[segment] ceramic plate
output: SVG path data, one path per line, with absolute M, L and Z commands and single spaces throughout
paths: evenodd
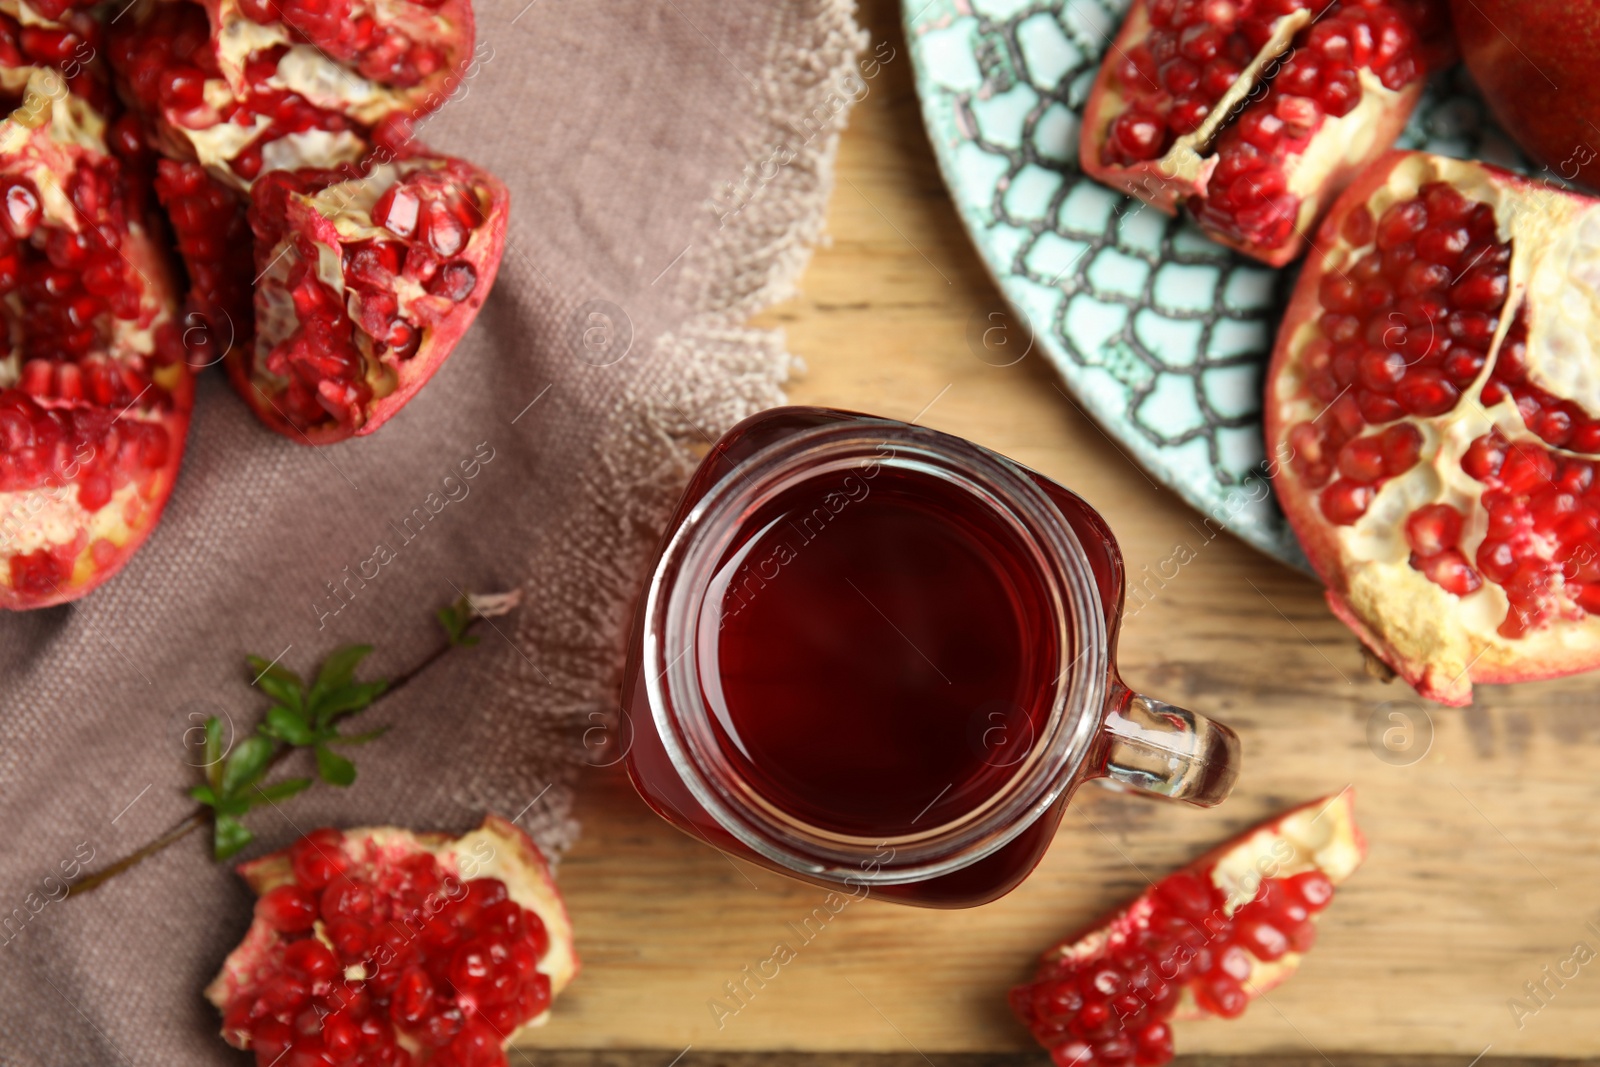
M 1079 120 L 1103 52 L 1119 26 L 1129 0 L 905 0 L 904 14 L 923 115 L 948 188 L 978 250 L 1012 307 L 1032 324 L 1038 346 L 1057 368 L 1071 393 L 1128 455 L 1195 507 L 1258 548 L 1295 566 L 1306 567 L 1296 540 L 1262 481 L 1265 455 L 1261 422 L 1263 373 L 1281 308 L 1293 284 L 1295 269 L 1269 269 L 1210 241 L 1189 220 L 1168 217 L 1085 177 L 1076 161 Z M 1526 169 L 1514 146 L 1495 126 L 1460 68 L 1436 77 L 1399 145 Z

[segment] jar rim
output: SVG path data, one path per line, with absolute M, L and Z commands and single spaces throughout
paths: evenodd
M 895 884 L 920 881 L 970 866 L 1012 842 L 1074 785 L 1097 732 L 1108 683 L 1109 661 L 1105 616 L 1087 554 L 1058 507 L 1026 471 L 1012 461 L 957 437 L 891 420 L 863 418 L 803 430 L 757 451 L 723 474 L 692 506 L 670 538 L 650 578 L 644 607 L 643 664 L 649 706 L 669 760 L 695 799 L 721 827 L 756 853 L 797 874 L 849 884 Z M 853 836 L 810 825 L 766 799 L 738 773 L 716 742 L 699 674 L 699 623 L 712 575 L 752 508 L 776 494 L 827 473 L 882 466 L 938 477 L 970 494 L 1018 530 L 1034 554 L 1065 666 L 1054 680 L 1049 713 L 1012 778 L 981 805 L 940 826 L 887 838 Z

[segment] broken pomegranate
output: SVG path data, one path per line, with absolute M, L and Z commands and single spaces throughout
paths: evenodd
M 1172 1021 L 1206 1016 L 1237 1017 L 1254 998 L 1292 975 L 1316 938 L 1316 918 L 1365 857 L 1366 845 L 1353 817 L 1353 792 L 1348 791 L 1302 805 L 1241 835 L 1152 886 L 1128 905 L 1042 954 L 1033 981 L 1010 991 L 1011 1008 L 1060 1067 L 1156 1067 L 1174 1056 Z
M 1600 667 L 1600 386 L 1600 202 L 1479 163 L 1395 152 L 1348 189 L 1324 224 L 1286 314 L 1270 369 L 1266 410 L 1267 438 L 1279 461 L 1277 495 L 1327 589 L 1332 608 L 1382 659 L 1427 697 L 1458 706 L 1470 702 L 1471 685 L 1549 677 Z
M 239 871 L 259 897 L 250 929 L 205 993 L 223 1015 L 223 1036 L 233 1046 L 254 1051 L 257 1064 L 345 1064 L 354 1067 L 504 1067 L 504 1047 L 520 1027 L 545 1022 L 552 1001 L 578 971 L 571 927 L 544 856 L 516 825 L 491 814 L 479 828 L 459 838 L 388 828 L 314 830 L 287 849 L 240 866 Z
M 153 529 L 175 481 L 188 426 L 194 390 L 173 318 L 175 299 L 165 260 L 138 210 L 143 199 L 105 146 L 105 122 L 54 70 L 34 68 L 21 104 L 0 126 L 0 308 L 10 341 L 0 363 L 0 607 L 16 609 L 52 605 L 78 598 L 117 571 Z
M 1390 148 L 1420 96 L 1425 74 L 1447 62 L 1452 51 L 1444 0 L 1136 0 L 1098 73 L 1083 115 L 1079 157 L 1086 172 L 1170 214 L 1183 204 L 1212 238 L 1274 266 L 1297 258 L 1326 205 L 1365 165 Z
M 258 182 L 252 193 L 251 223 L 256 237 L 256 334 L 252 348 L 231 353 L 227 364 L 235 385 L 269 427 L 318 445 L 372 432 L 399 410 L 442 364 L 477 313 L 492 286 L 504 244 L 509 194 L 498 179 L 460 160 L 417 153 L 394 162 L 374 164 L 364 176 L 347 181 L 333 171 L 274 172 Z

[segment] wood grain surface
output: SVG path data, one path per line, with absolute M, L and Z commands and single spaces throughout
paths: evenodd
M 1184 1024 L 1177 1039 L 1184 1054 L 1265 1053 L 1256 1063 L 1346 1064 L 1361 1054 L 1433 1054 L 1381 1061 L 1468 1065 L 1475 1058 L 1600 1055 L 1600 960 L 1560 984 L 1547 980 L 1600 925 L 1600 712 L 1596 678 L 1480 690 L 1473 708 L 1444 709 L 1366 675 L 1357 643 L 1327 611 L 1316 585 L 1224 535 L 1211 541 L 1195 514 L 1135 467 L 1065 394 L 1039 352 L 1003 369 L 979 359 L 967 342 L 969 322 L 1001 305 L 945 194 L 919 118 L 895 2 L 868 0 L 862 19 L 897 52 L 856 110 L 841 148 L 827 244 L 802 279 L 803 294 L 760 320 L 782 326 L 808 370 L 792 384 L 791 399 L 913 419 L 970 438 L 1039 469 L 1085 496 L 1115 528 L 1136 582 L 1179 553 L 1195 557 L 1169 579 L 1147 578 L 1147 604 L 1124 626 L 1120 664 L 1131 685 L 1227 721 L 1243 735 L 1247 764 L 1234 798 L 1211 812 L 1164 805 L 1090 788 L 1081 793 L 1038 872 L 1005 900 L 964 912 L 929 912 L 864 900 L 839 914 L 808 944 L 793 932 L 824 894 L 722 855 L 668 828 L 639 803 L 618 770 L 586 772 L 577 809 L 585 835 L 560 868 L 586 967 L 531 1048 L 662 1050 L 615 1059 L 572 1052 L 540 1063 L 661 1065 L 688 1047 L 694 1064 L 753 1062 L 709 1055 L 718 1050 L 846 1050 L 900 1054 L 881 1060 L 825 1056 L 805 1063 L 1043 1063 L 1042 1056 L 946 1059 L 942 1053 L 1018 1052 L 1030 1046 L 1003 999 L 1039 950 L 1230 834 L 1291 804 L 1353 786 L 1372 855 L 1325 916 L 1319 943 L 1300 973 L 1237 1021 Z M 725 992 L 785 941 L 797 956 L 741 1006 Z M 1404 725 L 1397 715 L 1416 724 L 1415 761 L 1397 760 L 1368 733 Z M 1526 982 L 1547 984 L 1543 1004 L 1527 999 Z

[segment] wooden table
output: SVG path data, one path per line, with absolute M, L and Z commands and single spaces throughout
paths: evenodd
M 1372 855 L 1326 916 L 1318 944 L 1300 974 L 1237 1020 L 1182 1024 L 1177 1039 L 1182 1053 L 1246 1054 L 1257 1064 L 1394 1063 L 1385 1053 L 1466 1067 L 1475 1058 L 1600 1055 L 1600 960 L 1588 964 L 1518 1028 L 1508 1003 L 1585 941 L 1599 952 L 1600 889 L 1600 712 L 1596 678 L 1480 690 L 1474 708 L 1444 709 L 1365 675 L 1358 643 L 1327 611 L 1316 585 L 1226 536 L 1209 541 L 1195 514 L 1133 465 L 1062 390 L 1038 352 L 1005 369 L 981 361 L 967 345 L 968 320 L 997 306 L 998 297 L 948 201 L 922 128 L 894 0 L 870 0 L 863 21 L 898 52 L 855 111 L 840 150 L 828 245 L 817 252 L 796 299 L 759 320 L 782 328 L 809 369 L 791 385 L 791 399 L 909 418 L 972 439 L 1041 470 L 1084 495 L 1116 529 L 1135 580 L 1186 543 L 1196 555 L 1125 627 L 1120 661 L 1129 683 L 1227 721 L 1241 733 L 1249 762 L 1234 798 L 1215 811 L 1174 808 L 1091 788 L 1079 795 L 1042 867 L 1008 898 L 969 912 L 930 912 L 868 901 L 851 905 L 736 1013 L 719 1023 L 709 1003 L 771 953 L 824 894 L 723 855 L 668 828 L 639 802 L 619 772 L 586 772 L 577 810 L 585 836 L 560 867 L 586 969 L 529 1047 L 550 1050 L 651 1050 L 634 1054 L 534 1053 L 533 1062 L 644 1064 L 740 1062 L 726 1050 L 897 1053 L 876 1063 L 1045 1063 L 1007 1011 L 1004 995 L 1043 947 L 1235 831 L 1301 800 L 1353 786 Z M 1368 724 L 1397 710 L 1432 730 L 1431 749 L 1411 766 L 1384 762 L 1368 744 Z M 855 1056 L 758 1059 L 764 1063 L 859 1062 Z

